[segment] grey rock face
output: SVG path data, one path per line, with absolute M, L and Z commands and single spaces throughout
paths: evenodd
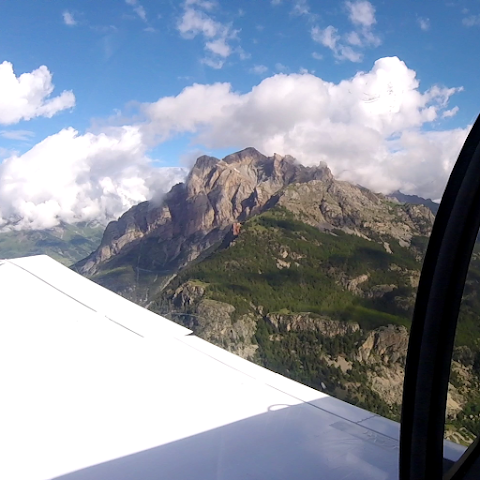
M 358 323 L 333 320 L 327 317 L 321 317 L 308 313 L 286 314 L 272 314 L 267 314 L 266 319 L 280 331 L 299 331 L 303 330 L 316 331 L 327 337 L 333 337 L 339 335 L 346 335 L 360 330 Z
M 172 306 L 177 310 L 184 311 L 195 306 L 198 302 L 205 294 L 205 289 L 203 286 L 196 284 L 192 282 L 186 282 L 176 289 L 174 294 L 171 300 Z
M 251 147 L 221 159 L 207 156 L 200 157 L 191 171 L 185 183 L 174 186 L 159 205 L 145 202 L 130 209 L 118 220 L 108 225 L 99 248 L 87 258 L 77 264 L 77 268 L 81 273 L 90 275 L 96 273 L 103 264 L 116 255 L 127 253 L 141 257 L 142 268 L 154 270 L 176 270 L 198 257 L 203 251 L 222 239 L 233 224 L 261 211 L 277 192 L 293 182 L 326 181 L 334 180 L 327 166 L 305 167 L 299 164 L 292 157 L 276 155 L 268 158 Z M 148 251 L 151 247 L 155 249 L 155 261 L 148 262 Z M 148 248 L 144 248 L 147 237 L 149 241 Z
M 405 361 L 408 344 L 408 340 L 409 336 L 408 331 L 405 327 L 401 326 L 387 325 L 389 326 L 379 328 L 369 333 L 366 339 L 359 349 L 357 360 L 372 364 L 378 363 L 379 360 L 385 364 L 399 363 L 403 365 Z
M 253 315 L 243 315 L 234 320 L 232 319 L 235 309 L 232 305 L 208 299 L 204 299 L 198 304 L 196 318 L 198 323 L 195 329 L 196 334 L 202 338 L 212 343 L 222 346 L 233 353 L 247 359 L 253 357 L 255 351 L 258 347 L 252 343 L 252 339 L 255 333 L 257 320 Z
M 320 181 L 315 180 L 299 185 L 292 185 L 280 193 L 278 203 L 297 215 L 305 222 L 315 226 L 320 226 L 325 230 L 337 229 L 366 238 L 374 239 L 380 236 L 388 236 L 397 239 L 402 246 L 409 246 L 414 235 L 429 235 L 434 219 L 432 212 L 426 207 L 422 205 L 396 205 L 388 201 L 382 194 L 375 194 L 367 189 L 344 182 L 331 179 L 325 179 Z

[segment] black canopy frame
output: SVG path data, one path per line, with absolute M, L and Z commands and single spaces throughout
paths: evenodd
M 455 335 L 462 296 L 472 253 L 480 224 L 480 115 L 467 138 L 449 179 L 434 223 L 421 274 L 412 323 L 405 372 L 400 441 L 400 480 L 444 479 L 455 480 L 480 477 L 480 443 L 479 438 L 471 445 L 460 459 L 447 472 L 443 472 L 443 440 L 448 386 Z

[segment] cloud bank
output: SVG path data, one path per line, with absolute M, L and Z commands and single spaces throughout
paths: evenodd
M 68 128 L 48 137 L 24 154 L 11 156 L 0 165 L 0 229 L 39 229 L 50 228 L 62 221 L 69 223 L 84 221 L 96 221 L 104 224 L 118 217 L 133 205 L 164 193 L 174 184 L 183 180 L 186 171 L 179 168 L 155 168 L 146 154 L 141 135 L 136 127 L 123 127 L 110 132 L 96 135 L 89 133 L 82 135 L 72 128 Z
M 336 176 L 385 193 L 399 189 L 405 192 L 436 198 L 441 196 L 448 176 L 467 132 L 463 129 L 425 133 L 421 128 L 456 113 L 456 108 L 447 110 L 450 97 L 463 89 L 433 86 L 425 91 L 420 91 L 416 73 L 395 56 L 377 60 L 370 72 L 359 72 L 353 78 L 334 84 L 310 74 L 278 74 L 265 79 L 248 93 L 242 94 L 235 92 L 229 83 L 206 85 L 195 84 L 186 88 L 178 96 L 162 98 L 156 102 L 142 105 L 142 110 L 147 119 L 141 130 L 153 142 L 165 141 L 179 133 L 193 133 L 194 141 L 209 148 L 241 148 L 253 146 L 267 154 L 291 154 L 304 164 L 311 165 L 324 161 L 329 165 Z M 368 22 L 369 16 L 363 15 L 363 22 Z
M 184 178 L 187 172 L 180 168 L 157 168 L 146 154 L 146 146 L 137 126 L 128 125 L 120 128 L 109 128 L 107 133 L 80 135 L 74 128 L 67 128 L 46 138 L 22 155 L 0 148 L 1 157 L 6 157 L 0 164 L 0 230 L 19 229 L 41 229 L 53 227 L 62 221 L 69 223 L 84 221 L 96 221 L 104 224 L 119 216 L 132 206 L 146 200 L 159 197 Z M 40 116 L 50 117 L 65 109 L 75 106 L 75 97 L 72 92 L 64 92 L 56 97 L 50 98 L 53 91 L 52 76 L 47 67 L 42 66 L 31 72 L 16 76 L 11 63 L 3 62 L 0 66 L 0 124 L 8 125 Z M 35 133 L 24 129 L 12 130 L 0 130 L 0 136 L 5 139 L 24 141 L 30 139 Z

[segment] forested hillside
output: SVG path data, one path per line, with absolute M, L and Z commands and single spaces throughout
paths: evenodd
M 208 340 L 252 359 L 259 364 L 306 384 L 393 419 L 399 420 L 404 364 L 408 339 L 408 333 L 423 254 L 427 243 L 427 237 L 413 237 L 410 248 L 400 246 L 396 239 L 384 237 L 377 242 L 336 230 L 323 231 L 298 220 L 286 208 L 276 207 L 245 222 L 236 236 L 232 235 L 215 247 L 205 259 L 184 269 L 163 291 L 149 308 L 189 327 Z M 454 367 L 449 396 L 448 428 L 450 437 L 465 442 L 469 441 L 479 425 L 475 409 L 480 361 L 479 344 L 480 326 L 475 313 L 479 311 L 478 264 L 480 255 L 476 255 L 469 279 L 462 316 L 459 325 Z M 388 240 L 388 251 L 382 245 Z

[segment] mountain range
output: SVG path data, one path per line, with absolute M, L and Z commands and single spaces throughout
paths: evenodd
M 434 218 L 431 212 L 422 206 L 405 205 L 361 187 L 335 180 L 327 166 L 305 167 L 289 156 L 266 157 L 251 147 L 221 159 L 206 156 L 200 157 L 191 171 L 186 181 L 173 187 L 160 204 L 144 202 L 127 211 L 119 220 L 108 225 L 98 249 L 75 266 L 78 271 L 140 303 L 147 303 L 184 267 L 203 258 L 220 245 L 226 242 L 245 221 L 270 210 L 284 208 L 297 219 L 326 233 L 336 228 L 348 234 L 380 242 L 388 252 L 390 238 L 399 243 L 400 247 L 406 247 L 416 242 L 416 237 L 427 236 Z
M 84 223 L 69 224 L 62 222 L 54 228 L 40 230 L 10 230 L 0 231 L 0 258 L 15 258 L 42 254 L 46 254 L 65 265 L 69 266 L 84 258 L 98 247 L 102 238 L 105 227 L 95 223 Z

